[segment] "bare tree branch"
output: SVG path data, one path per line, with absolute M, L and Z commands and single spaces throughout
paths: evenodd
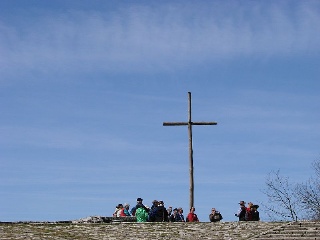
M 311 177 L 306 183 L 298 184 L 296 187 L 295 191 L 297 196 L 300 200 L 300 204 L 303 209 L 305 210 L 306 218 L 316 220 L 320 220 L 320 160 L 316 160 L 312 165 L 316 175 L 316 177 Z
M 297 208 L 298 209 L 297 199 L 295 195 L 292 187 L 289 183 L 288 178 L 281 177 L 279 171 L 271 172 L 266 180 L 266 184 L 267 188 L 262 191 L 268 198 L 268 204 L 263 204 L 266 210 L 268 216 L 273 220 L 275 220 L 280 217 L 281 220 L 286 220 L 291 219 L 293 222 L 298 220 Z

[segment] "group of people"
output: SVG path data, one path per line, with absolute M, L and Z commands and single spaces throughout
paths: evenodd
M 239 221 L 258 221 L 260 220 L 259 213 L 257 209 L 259 208 L 259 205 L 256 205 L 251 202 L 248 203 L 247 207 L 244 205 L 247 204 L 243 201 L 240 201 L 239 203 L 240 207 L 237 213 L 235 213 L 235 216 L 239 218 Z
M 183 214 L 183 210 L 181 207 L 172 209 L 171 205 L 167 210 L 165 207 L 163 201 L 153 200 L 151 208 L 143 204 L 143 198 L 137 198 L 137 203 L 129 212 L 130 204 L 118 204 L 113 214 L 114 217 L 120 217 L 135 216 L 138 222 L 200 222 L 195 212 L 195 208 L 191 207 L 190 211 L 185 219 Z M 238 212 L 234 215 L 239 218 L 239 221 L 260 221 L 258 210 L 259 206 L 249 202 L 247 207 L 244 205 L 247 204 L 243 201 L 239 202 L 240 207 Z M 212 222 L 218 222 L 223 219 L 222 215 L 219 211 L 214 208 L 213 207 L 209 216 L 209 220 Z
M 183 214 L 183 210 L 181 207 L 172 209 L 172 206 L 166 209 L 163 201 L 153 200 L 151 208 L 143 204 L 143 198 L 137 198 L 137 204 L 132 208 L 130 212 L 129 211 L 130 204 L 118 204 L 113 214 L 114 217 L 118 217 L 135 216 L 138 222 L 200 222 L 195 212 L 195 208 L 193 207 L 191 208 L 189 213 L 185 219 Z
M 130 205 L 126 203 L 123 205 L 124 204 L 119 204 L 117 205 L 115 210 L 113 214 L 113 217 L 122 217 L 131 216 L 129 212 Z

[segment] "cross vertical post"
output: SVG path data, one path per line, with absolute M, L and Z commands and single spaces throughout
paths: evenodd
M 189 170 L 190 178 L 189 195 L 190 193 L 189 200 L 190 209 L 193 205 L 194 207 L 194 177 L 193 168 L 194 170 L 193 163 L 193 146 L 192 135 L 192 131 L 191 106 L 191 92 L 188 92 L 188 126 L 189 144 Z
M 193 143 L 192 136 L 192 126 L 195 125 L 217 125 L 217 122 L 192 122 L 191 101 L 191 92 L 188 92 L 188 122 L 163 122 L 163 126 L 188 126 L 189 144 L 189 163 L 190 183 L 190 197 L 189 204 L 190 208 L 195 206 L 194 205 L 194 176 L 193 157 L 193 150 L 192 141 Z

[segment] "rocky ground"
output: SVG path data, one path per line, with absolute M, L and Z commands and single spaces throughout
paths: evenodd
M 226 239 L 230 240 L 234 239 L 238 240 L 245 239 L 266 239 L 283 240 L 287 239 L 312 240 L 320 240 L 320 222 L 231 222 L 209 223 L 147 223 L 121 222 L 117 221 L 106 223 L 102 221 L 96 221 L 100 217 L 91 217 L 71 222 L 40 223 L 32 222 L 0 223 L 0 240 L 37 239 L 53 239 L 57 240 L 68 239 L 106 239 L 110 240 L 115 239 L 129 239 L 133 240 L 144 239 L 203 239 Z M 91 220 L 95 219 L 96 223 Z

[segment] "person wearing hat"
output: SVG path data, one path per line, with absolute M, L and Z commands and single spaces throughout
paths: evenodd
M 172 213 L 169 217 L 169 221 L 172 222 L 176 222 L 177 217 L 178 213 L 178 209 L 176 208 L 174 208 Z
M 142 203 L 143 201 L 143 199 L 141 198 L 137 198 L 137 202 L 136 209 L 141 208 L 143 208 L 147 211 L 149 211 L 148 207 L 147 209 L 146 206 Z
M 137 198 L 137 205 L 135 207 L 135 215 L 137 219 L 137 222 L 146 222 L 148 219 L 148 215 L 149 209 L 142 203 L 143 199 L 141 198 Z
M 185 222 L 184 215 L 183 214 L 183 210 L 180 206 L 177 210 L 176 220 L 175 218 L 176 222 Z
M 137 204 L 133 207 L 132 208 L 130 212 L 132 216 L 135 216 L 135 213 L 138 205 L 140 208 L 140 206 L 144 206 L 142 203 L 143 199 L 141 198 L 137 198 Z
M 239 204 L 240 206 L 238 212 L 234 215 L 239 218 L 239 221 L 245 221 L 246 210 L 245 203 L 244 201 L 240 201 Z

